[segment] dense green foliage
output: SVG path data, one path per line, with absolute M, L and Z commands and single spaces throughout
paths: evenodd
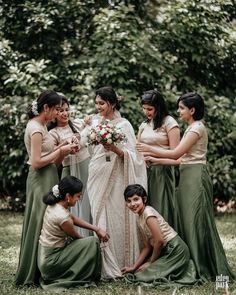
M 25 111 L 28 105 L 42 90 L 47 88 L 62 92 L 69 98 L 76 109 L 75 116 L 94 112 L 93 98 L 95 89 L 108 84 L 113 86 L 119 94 L 125 97 L 121 111 L 132 123 L 136 130 L 142 119 L 141 109 L 138 103 L 138 98 L 143 91 L 155 87 L 161 90 L 167 98 L 172 115 L 176 115 L 175 101 L 180 94 L 187 91 L 197 90 L 205 99 L 207 107 L 206 123 L 209 129 L 209 150 L 208 159 L 216 196 L 227 199 L 236 195 L 235 142 L 235 133 L 236 119 L 235 115 L 236 61 L 235 11 L 234 0 L 188 0 L 159 1 L 155 0 L 137 1 L 124 1 L 32 0 L 0 1 L 2 17 L 0 21 L 0 106 L 1 110 L 0 133 L 1 166 L 0 173 L 0 195 L 9 195 L 24 198 L 24 189 L 27 170 L 26 164 L 27 158 L 23 137 L 26 120 Z

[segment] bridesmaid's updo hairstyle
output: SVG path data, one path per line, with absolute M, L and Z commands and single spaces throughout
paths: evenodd
M 141 97 L 141 105 L 142 105 L 146 104 L 154 107 L 156 112 L 156 114 L 153 120 L 154 127 L 153 128 L 154 130 L 161 127 L 163 123 L 164 118 L 168 115 L 169 115 L 168 109 L 164 98 L 162 94 L 157 90 L 149 90 L 145 92 L 144 92 L 142 96 Z M 149 122 L 149 120 L 146 121 Z
M 44 105 L 47 104 L 49 108 L 51 108 L 59 104 L 61 104 L 61 97 L 58 93 L 54 91 L 46 90 L 41 93 L 38 98 L 31 103 L 28 108 L 27 114 L 28 114 L 29 119 L 31 119 L 38 115 L 38 114 L 42 112 Z
M 177 107 L 178 109 L 179 105 L 180 100 L 187 108 L 192 109 L 190 108 L 195 108 L 195 111 L 193 115 L 193 119 L 196 120 L 200 120 L 203 118 L 205 109 L 204 102 L 203 98 L 198 94 L 195 92 L 188 92 L 190 93 L 183 94 L 177 101 Z
M 115 104 L 115 109 L 118 110 L 120 109 L 120 98 L 122 97 L 117 96 L 117 95 L 114 89 L 110 86 L 105 86 L 100 88 L 95 91 L 95 100 L 97 96 L 100 96 L 102 100 L 103 100 L 110 103 L 111 104 Z
M 129 199 L 127 198 L 134 197 L 132 196 L 136 195 L 142 198 L 144 204 L 145 202 L 146 204 L 147 198 L 147 193 L 143 186 L 138 184 L 132 184 L 127 186 L 124 192 L 124 197 L 126 202 Z
M 58 185 L 55 185 L 43 198 L 43 202 L 47 205 L 53 205 L 59 202 L 60 201 L 65 199 L 67 193 L 68 193 L 72 196 L 77 193 L 78 193 L 82 192 L 83 186 L 83 185 L 82 181 L 77 178 L 69 175 L 63 178 L 62 178 Z

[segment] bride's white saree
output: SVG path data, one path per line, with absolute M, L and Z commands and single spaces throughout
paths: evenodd
M 106 152 L 103 145 L 99 144 L 93 148 L 93 153 L 89 168 L 89 176 L 87 186 L 88 193 L 91 206 L 91 211 L 94 224 L 100 227 L 108 232 L 110 236 L 110 241 L 106 244 L 101 244 L 103 262 L 102 275 L 103 278 L 114 278 L 122 276 L 120 269 L 126 265 L 132 265 L 139 255 L 140 245 L 139 236 L 136 221 L 136 216 L 126 208 L 123 194 L 125 187 L 129 184 L 137 183 L 142 185 L 146 188 L 147 184 L 146 167 L 142 155 L 137 152 L 135 146 L 136 140 L 133 128 L 130 123 L 116 112 L 116 118 L 111 121 L 114 125 L 120 128 L 127 138 L 127 142 L 123 144 L 117 144 L 124 150 L 124 158 L 122 159 L 112 152 L 110 154 L 111 161 L 106 161 Z

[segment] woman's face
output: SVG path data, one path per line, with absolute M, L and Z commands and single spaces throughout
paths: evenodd
M 178 108 L 178 110 L 177 111 L 180 117 L 183 121 L 188 122 L 191 118 L 192 120 L 193 109 L 189 109 L 187 106 L 186 107 L 182 101 L 179 101 Z
M 82 192 L 78 192 L 80 193 L 76 193 L 72 196 L 70 195 L 69 199 L 69 203 L 70 207 L 76 206 L 75 205 L 77 202 L 78 201 L 82 199 Z
M 67 125 L 70 117 L 70 112 L 69 105 L 67 103 L 63 103 L 61 107 L 56 118 L 57 118 L 58 127 L 59 126 L 63 126 Z
M 143 201 L 142 197 L 141 197 L 137 195 L 133 195 L 133 196 L 128 198 L 126 201 L 126 205 L 132 212 L 136 214 L 141 215 L 145 207 L 145 205 Z
M 113 113 L 114 112 L 113 109 L 113 105 L 112 105 L 107 101 L 103 100 L 98 94 L 95 99 L 95 103 L 96 109 L 99 115 L 104 117 L 106 118 L 110 117 Z
M 61 106 L 60 104 L 57 105 L 50 108 L 47 106 L 45 110 L 46 112 L 46 118 L 47 121 L 51 121 L 55 119 L 57 116 L 60 110 Z M 47 112 L 46 110 L 48 108 Z
M 148 120 L 152 120 L 155 116 L 156 115 L 156 111 L 155 107 L 148 104 L 143 104 L 142 106 L 144 115 L 146 116 Z

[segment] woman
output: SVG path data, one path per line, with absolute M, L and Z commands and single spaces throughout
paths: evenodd
M 159 148 L 151 147 L 141 143 L 137 143 L 137 149 L 145 154 L 152 155 L 146 157 L 146 160 L 156 164 L 160 163 L 158 157 L 167 164 L 181 158 L 180 173 L 180 179 L 178 191 L 176 199 L 177 200 L 178 232 L 181 237 L 189 247 L 191 256 L 195 264 L 199 278 L 203 280 L 215 280 L 216 276 L 220 275 L 227 276 L 231 279 L 235 278 L 227 262 L 223 247 L 215 225 L 212 200 L 213 196 L 212 183 L 206 165 L 206 158 L 208 139 L 207 130 L 204 124 L 201 120 L 204 115 L 204 102 L 201 96 L 193 91 L 182 95 L 177 102 L 180 118 L 186 122 L 188 126 L 180 143 L 177 147 L 172 150 L 163 150 Z
M 126 135 L 127 141 L 125 144 L 101 144 L 95 145 L 89 167 L 88 190 L 93 221 L 95 225 L 103 228 L 110 234 L 110 239 L 107 245 L 102 250 L 103 265 L 102 274 L 102 278 L 113 278 L 122 277 L 121 268 L 128 264 L 133 263 L 139 252 L 139 242 L 136 224 L 135 216 L 130 215 L 123 199 L 123 192 L 126 186 L 131 183 L 140 183 L 146 187 L 146 172 L 145 163 L 142 156 L 136 152 L 135 145 L 136 141 L 134 131 L 130 123 L 119 115 L 119 102 L 116 94 L 113 88 L 107 86 L 101 88 L 96 91 L 95 101 L 97 112 L 103 120 L 107 119 L 118 128 Z M 108 150 L 110 154 L 110 161 L 106 161 L 106 156 Z
M 140 184 L 128 185 L 124 192 L 124 195 L 127 207 L 134 213 L 138 215 L 138 223 L 142 234 L 144 246 L 137 260 L 134 264 L 123 269 L 123 273 L 134 273 L 126 275 L 126 279 L 130 282 L 144 282 L 156 287 L 169 287 L 191 285 L 197 283 L 196 276 L 196 271 L 192 260 L 190 260 L 190 255 L 188 247 L 173 229 L 155 209 L 150 206 L 146 206 L 147 198 L 147 194 L 145 190 Z
M 77 153 L 65 157 L 62 163 L 63 168 L 61 178 L 62 178 L 68 175 L 72 175 L 77 177 L 82 180 L 85 187 L 83 193 L 83 197 L 79 204 L 71 208 L 71 212 L 75 215 L 80 217 L 88 222 L 92 222 L 90 205 L 88 197 L 87 190 L 86 186 L 88 177 L 88 167 L 90 159 L 90 155 L 83 139 L 80 142 L 80 147 Z M 86 125 L 86 121 L 77 119 L 78 120 L 70 121 L 70 108 L 69 101 L 62 95 L 62 105 L 54 122 L 50 124 L 49 131 L 54 140 L 54 144 L 56 147 L 60 145 L 68 139 L 74 136 L 78 136 L 80 139 L 80 131 L 82 131 Z M 79 229 L 82 236 L 89 236 L 89 231 L 85 229 Z
M 170 116 L 164 99 L 160 92 L 156 90 L 148 90 L 141 97 L 141 102 L 144 113 L 147 119 L 139 128 L 138 139 L 139 142 L 148 144 L 154 147 L 159 147 L 166 150 L 173 149 L 179 144 L 180 138 L 180 133 L 178 124 L 174 118 Z M 148 178 L 148 188 L 149 202 L 164 218 L 172 227 L 175 227 L 174 217 L 175 215 L 174 205 L 175 185 L 175 179 L 174 166 L 160 164 L 159 165 L 151 166 L 147 168 Z
M 52 120 L 56 117 L 61 105 L 61 98 L 55 91 L 44 91 L 39 95 L 38 99 L 33 101 L 29 108 L 28 115 L 30 119 L 26 127 L 24 139 L 29 159 L 27 163 L 29 165 L 29 169 L 26 186 L 26 203 L 24 220 L 21 241 L 20 254 L 18 268 L 15 278 L 16 285 L 27 285 L 38 284 L 40 275 L 37 266 L 37 258 L 38 240 L 40 233 L 45 207 L 42 201 L 43 196 L 52 186 L 58 182 L 58 178 L 57 169 L 54 163 L 60 163 L 66 155 L 72 152 L 77 148 L 77 144 L 67 144 L 55 150 L 53 140 L 47 130 L 46 123 Z
M 100 279 L 101 271 L 101 257 L 99 241 L 97 237 L 90 237 L 84 238 L 73 228 L 79 226 L 95 232 L 102 242 L 107 242 L 109 239 L 109 235 L 101 229 L 92 225 L 70 213 L 69 208 L 75 206 L 82 193 L 83 184 L 78 178 L 68 175 L 61 180 L 58 185 L 55 185 L 49 193 L 44 196 L 43 200 L 47 207 L 45 212 L 41 234 L 39 240 L 38 261 L 38 265 L 41 275 L 40 286 L 45 290 L 62 290 L 74 288 L 82 285 L 87 286 L 92 285 Z

